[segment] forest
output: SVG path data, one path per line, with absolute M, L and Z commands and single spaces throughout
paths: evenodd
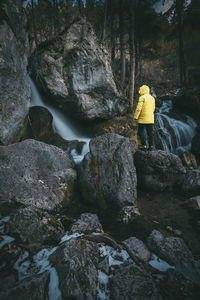
M 117 82 L 126 97 L 130 98 L 130 107 L 133 107 L 134 92 L 140 84 L 144 82 L 156 88 L 159 94 L 166 93 L 165 90 L 176 87 L 198 86 L 200 76 L 200 65 L 199 50 L 200 38 L 199 34 L 200 26 L 199 20 L 200 16 L 200 1 L 196 0 L 187 1 L 185 0 L 173 0 L 166 11 L 162 9 L 167 1 L 149 0 L 88 0 L 84 1 L 80 0 L 31 0 L 26 7 L 26 11 L 28 18 L 28 26 L 31 45 L 31 51 L 37 49 L 41 43 L 51 40 L 55 38 L 78 17 L 82 16 L 88 20 L 94 28 L 99 40 L 107 49 L 109 53 L 113 71 Z M 160 12 L 155 8 L 160 7 Z

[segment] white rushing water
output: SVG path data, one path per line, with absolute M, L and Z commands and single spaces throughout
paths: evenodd
M 81 154 L 78 154 L 75 149 L 72 150 L 71 155 L 72 155 L 75 162 L 76 163 L 80 163 L 84 156 L 89 150 L 89 144 L 90 138 L 86 137 L 84 137 L 82 133 L 72 124 L 65 114 L 65 113 L 60 110 L 55 108 L 51 105 L 44 102 L 35 84 L 31 78 L 29 76 L 29 80 L 31 88 L 32 93 L 31 102 L 30 106 L 41 106 L 46 108 L 49 110 L 53 117 L 53 128 L 55 132 L 59 134 L 62 138 L 69 141 L 73 140 L 77 140 L 84 143 L 83 149 Z
M 163 105 L 159 109 L 159 110 L 155 115 L 155 128 L 157 132 L 163 147 L 163 150 L 177 154 L 179 154 L 182 152 L 190 150 L 192 138 L 194 137 L 195 133 L 195 129 L 197 125 L 195 121 L 190 117 L 184 114 L 184 119 L 176 119 L 169 116 L 169 114 L 172 108 L 172 101 L 168 100 L 169 101 L 163 101 Z

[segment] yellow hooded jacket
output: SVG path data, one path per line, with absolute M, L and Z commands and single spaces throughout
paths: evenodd
M 138 122 L 138 123 L 145 124 L 154 124 L 154 119 L 155 103 L 155 99 L 150 94 L 150 90 L 148 86 L 144 85 L 140 87 L 139 92 L 140 95 L 136 110 L 134 115 L 134 119 L 139 121 Z

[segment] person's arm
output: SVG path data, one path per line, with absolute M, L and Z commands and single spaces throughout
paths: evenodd
M 137 120 L 138 119 L 142 109 L 144 103 L 144 99 L 141 97 L 140 97 L 138 102 L 136 110 L 134 115 L 134 119 Z

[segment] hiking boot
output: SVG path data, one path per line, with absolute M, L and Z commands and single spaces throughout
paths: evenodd
M 147 151 L 147 146 L 145 145 L 142 145 L 138 148 L 140 149 L 138 150 Z
M 153 151 L 154 149 L 154 148 L 151 144 L 148 149 L 148 151 Z

